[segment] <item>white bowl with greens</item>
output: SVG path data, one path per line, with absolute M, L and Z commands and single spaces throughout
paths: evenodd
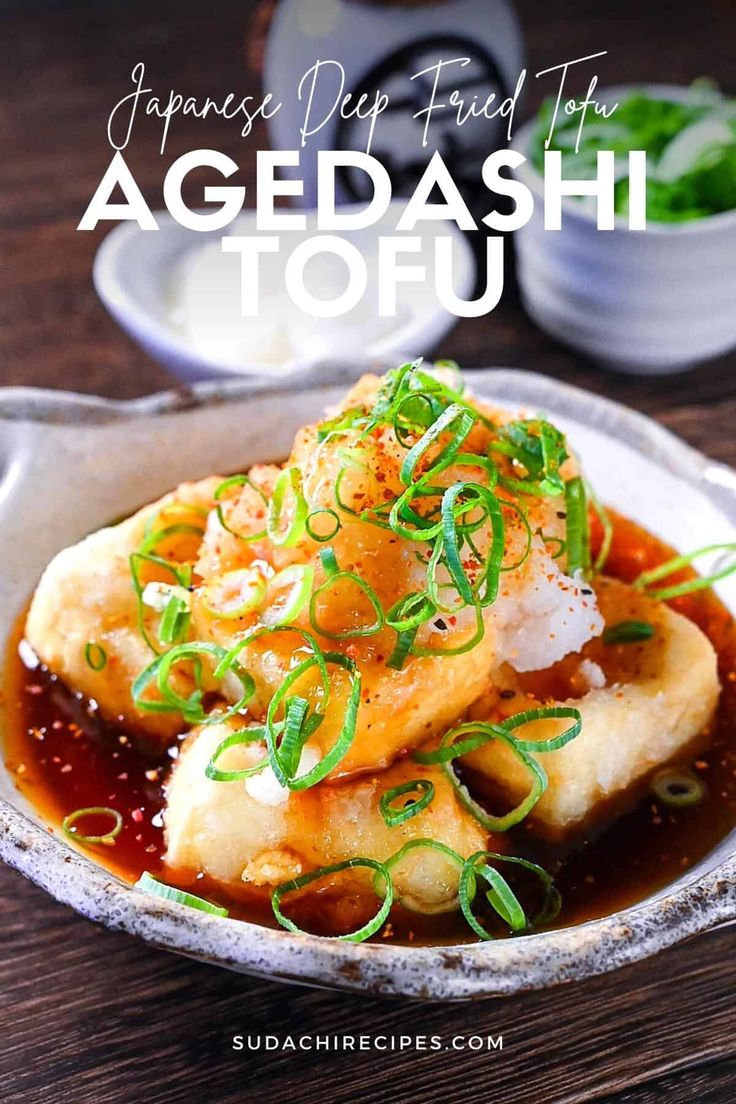
M 563 172 L 569 179 L 594 176 L 598 149 L 611 149 L 617 154 L 616 223 L 613 231 L 597 231 L 594 200 L 563 198 L 562 231 L 545 231 L 543 221 L 542 151 L 549 123 L 548 106 L 520 130 L 514 146 L 528 158 L 516 173 L 536 196 L 533 218 L 515 234 L 520 291 L 528 313 L 547 332 L 598 361 L 627 373 L 654 374 L 682 370 L 736 347 L 736 102 L 705 83 L 686 88 L 664 85 L 613 88 L 599 95 L 603 101 L 620 105 L 607 121 L 589 116 L 578 152 L 573 151 L 578 118 L 559 118 L 551 148 L 563 150 Z M 644 148 L 648 151 L 647 230 L 630 231 L 627 224 L 627 151 Z

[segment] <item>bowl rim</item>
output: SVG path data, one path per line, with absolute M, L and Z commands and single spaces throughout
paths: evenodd
M 669 223 L 648 219 L 645 230 L 629 230 L 626 216 L 616 213 L 614 217 L 614 229 L 625 230 L 634 235 L 649 234 L 664 237 L 679 237 L 700 232 L 707 233 L 717 233 L 736 225 L 736 208 L 695 219 Z M 530 188 L 536 200 L 544 201 L 544 178 L 532 161 L 529 150 L 531 139 L 539 119 L 536 114 L 523 123 L 512 139 L 510 148 L 524 156 L 525 161 L 513 170 L 514 176 Z M 683 101 L 690 91 L 689 86 L 643 81 L 607 86 L 596 90 L 597 95 L 604 99 L 610 99 L 638 92 L 655 95 L 677 101 Z M 563 196 L 561 202 L 565 216 L 575 222 L 596 228 L 596 217 L 579 203 L 575 196 Z
M 0 800 L 0 857 L 55 897 L 90 919 L 143 938 L 147 943 L 235 970 L 273 979 L 383 995 L 439 1000 L 471 999 L 545 988 L 599 974 L 642 959 L 691 936 L 736 920 L 736 850 L 709 869 L 615 914 L 575 926 L 491 943 L 414 948 L 383 943 L 356 944 L 309 935 L 297 935 L 247 922 L 216 917 L 155 898 L 125 882 L 48 831 L 7 801 Z M 736 471 L 707 458 L 652 420 L 613 401 L 534 373 L 502 368 L 464 373 L 471 386 L 482 378 L 496 397 L 544 408 L 564 404 L 564 415 L 592 424 L 603 432 L 623 434 L 627 444 L 654 457 L 680 477 L 695 484 L 717 507 L 736 520 Z M 106 400 L 65 392 L 18 388 L 0 389 L 0 421 L 86 425 L 100 425 L 200 408 L 254 396 L 275 397 L 290 385 L 288 381 L 231 380 L 207 382 L 130 401 Z M 304 386 L 316 390 L 346 382 L 345 363 L 328 362 L 317 366 Z

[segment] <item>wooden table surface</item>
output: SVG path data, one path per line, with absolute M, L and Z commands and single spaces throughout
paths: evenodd
M 731 1102 L 736 1075 L 735 930 L 718 931 L 610 976 L 555 991 L 465 1006 L 404 1004 L 281 986 L 232 975 L 151 949 L 131 938 L 98 928 L 57 904 L 10 869 L 0 869 L 0 1098 L 7 1104 L 132 1104 L 327 1101 L 530 1101 L 534 1104 Z M 91 259 L 104 231 L 77 234 L 75 226 L 108 160 L 104 129 L 110 108 L 124 92 L 132 64 L 143 58 L 155 83 L 205 95 L 248 86 L 246 26 L 253 4 L 238 3 L 0 4 L 0 40 L 10 45 L 0 77 L 0 233 L 0 379 L 2 383 L 61 387 L 125 398 L 168 386 L 173 381 L 118 330 L 97 301 L 90 282 Z M 736 91 L 734 0 L 691 3 L 581 0 L 572 7 L 519 0 L 533 70 L 606 48 L 610 53 L 600 68 L 602 82 L 648 79 L 685 82 L 706 72 Z M 468 366 L 500 363 L 534 369 L 590 388 L 647 412 L 713 457 L 736 464 L 736 358 L 733 354 L 682 375 L 649 381 L 603 373 L 534 330 L 509 286 L 502 306 L 485 319 L 460 324 L 441 349 Z M 230 1048 L 233 1034 L 343 1034 L 504 1035 L 503 1052 L 237 1053 Z M 159 156 L 153 127 L 138 130 L 128 160 L 151 205 L 159 207 L 163 164 L 198 144 L 216 146 L 239 160 L 245 181 L 252 176 L 254 150 L 228 124 L 214 123 L 176 122 L 165 158 Z

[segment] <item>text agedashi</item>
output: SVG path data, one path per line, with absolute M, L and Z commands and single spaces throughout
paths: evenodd
M 397 220 L 394 233 L 380 236 L 378 260 L 380 279 L 369 288 L 367 265 L 359 248 L 341 234 L 374 225 L 386 215 L 393 194 L 389 173 L 378 159 L 363 151 L 323 150 L 318 155 L 316 234 L 282 242 L 279 231 L 306 231 L 306 214 L 274 205 L 277 197 L 300 197 L 304 188 L 299 178 L 279 179 L 277 169 L 299 169 L 300 151 L 258 151 L 256 169 L 256 235 L 223 235 L 222 250 L 241 254 L 241 311 L 246 317 L 259 314 L 259 261 L 262 254 L 289 250 L 284 269 L 285 288 L 296 306 L 315 317 L 334 318 L 353 310 L 366 295 L 374 296 L 379 317 L 394 317 L 397 311 L 397 287 L 403 283 L 432 281 L 442 307 L 458 317 L 477 317 L 492 311 L 501 298 L 504 276 L 504 233 L 523 227 L 533 214 L 535 197 L 525 183 L 506 175 L 527 160 L 517 150 L 505 149 L 489 154 L 481 168 L 482 186 L 492 195 L 506 198 L 510 211 L 491 210 L 478 222 L 472 215 L 440 153 L 435 152 Z M 203 198 L 212 210 L 191 209 L 182 198 L 182 184 L 193 168 L 210 167 L 226 180 L 239 169 L 234 159 L 215 150 L 201 149 L 186 153 L 173 162 L 164 178 L 163 195 L 167 210 L 182 227 L 199 232 L 224 230 L 244 208 L 246 186 L 221 184 L 205 186 Z M 614 229 L 614 190 L 616 175 L 613 151 L 599 151 L 596 178 L 584 180 L 563 179 L 560 152 L 546 151 L 543 178 L 543 213 L 545 230 L 553 232 L 561 229 L 563 197 L 589 196 L 595 201 L 598 230 Z M 452 237 L 440 234 L 435 238 L 432 271 L 409 260 L 421 250 L 420 224 L 438 220 L 454 221 L 461 230 L 486 233 L 487 283 L 474 300 L 461 299 L 454 291 Z M 157 231 L 158 225 L 119 149 L 115 154 L 77 228 L 90 231 L 102 220 L 132 220 L 143 230 Z M 336 297 L 323 298 L 306 284 L 305 270 L 310 260 L 321 253 L 337 256 L 345 266 L 345 286 Z M 634 231 L 646 229 L 646 151 L 631 151 L 628 158 L 629 196 L 628 228 Z M 372 198 L 361 207 L 341 208 L 336 202 L 336 173 L 346 167 L 366 173 L 372 184 Z M 124 203 L 111 202 L 116 186 L 123 191 Z

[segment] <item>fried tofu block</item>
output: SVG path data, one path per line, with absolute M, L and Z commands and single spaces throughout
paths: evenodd
M 156 526 L 203 523 L 202 512 L 211 508 L 214 490 L 221 481 L 216 475 L 198 482 L 185 484 L 116 525 L 96 531 L 77 544 L 58 553 L 45 570 L 34 595 L 26 625 L 26 638 L 39 659 L 75 690 L 95 700 L 106 719 L 134 727 L 158 738 L 175 734 L 182 728 L 179 714 L 142 713 L 134 708 L 130 691 L 135 678 L 154 658 L 139 630 L 137 599 L 131 576 L 130 555 L 141 546 L 148 522 L 154 519 Z M 85 653 L 89 641 L 103 648 L 108 658 L 99 672 L 89 665 Z M 192 536 L 181 547 L 182 554 L 191 555 Z M 158 551 L 173 558 L 177 550 L 171 547 Z M 164 572 L 159 579 L 172 583 L 171 573 Z
M 488 836 L 460 806 L 449 783 L 437 768 L 420 767 L 406 760 L 384 772 L 334 786 L 319 785 L 293 793 L 281 790 L 271 772 L 233 781 L 210 781 L 204 772 L 219 743 L 233 730 L 225 723 L 194 729 L 183 748 L 168 785 L 165 821 L 168 865 L 178 872 L 202 872 L 234 893 L 269 894 L 275 885 L 316 868 L 360 856 L 384 861 L 409 840 L 427 838 L 441 841 L 465 857 L 487 846 Z M 405 905 L 421 912 L 440 912 L 456 907 L 458 865 L 449 858 L 429 848 L 418 848 L 395 868 L 394 887 Z M 396 827 L 388 828 L 379 810 L 380 795 L 393 787 L 417 778 L 429 779 L 435 786 L 434 798 L 424 810 Z M 227 750 L 216 763 L 222 770 L 239 770 L 258 761 L 264 754 L 262 746 L 242 745 Z M 358 887 L 370 892 L 371 872 L 357 868 L 354 872 Z
M 665 605 L 651 601 L 621 582 L 602 579 L 596 588 L 599 606 L 608 626 L 624 621 L 647 621 L 654 627 L 654 636 L 641 642 L 606 645 L 601 639 L 590 641 L 578 657 L 570 657 L 549 671 L 523 677 L 506 670 L 498 685 L 479 700 L 471 711 L 472 718 L 493 720 L 539 705 L 560 704 L 575 706 L 582 713 L 582 733 L 565 747 L 537 755 L 548 776 L 550 784 L 529 818 L 547 835 L 560 838 L 582 824 L 601 819 L 601 815 L 657 768 L 707 740 L 706 730 L 718 702 L 719 688 L 715 650 L 697 626 Z M 467 757 L 468 766 L 491 779 L 515 803 L 529 790 L 528 771 L 506 747 L 492 741 Z M 537 741 L 547 739 L 561 732 L 569 721 L 536 721 L 517 731 L 518 737 Z
M 250 471 L 251 482 L 238 488 L 224 504 L 228 527 L 224 529 L 216 513 L 210 514 L 196 573 L 207 583 L 222 577 L 223 573 L 258 562 L 276 570 L 302 563 L 314 572 L 314 587 L 323 589 L 317 605 L 317 622 L 327 633 L 320 638 L 307 603 L 292 626 L 316 633 L 323 650 L 343 652 L 358 663 L 363 683 L 355 740 L 331 778 L 387 768 L 401 753 L 447 731 L 482 693 L 495 667 L 504 659 L 522 671 L 545 666 L 579 647 L 603 627 L 592 597 L 585 595 L 579 583 L 564 574 L 552 556 L 553 548 L 535 534 L 524 557 L 529 531 L 563 539 L 564 529 L 556 499 L 527 498 L 524 519 L 518 510 L 507 510 L 504 519 L 507 563 L 524 562 L 518 569 L 504 573 L 497 601 L 483 610 L 484 637 L 465 653 L 460 648 L 473 638 L 477 628 L 475 611 L 468 607 L 431 619 L 418 630 L 416 645 L 459 654 L 409 656 L 399 671 L 386 665 L 397 641 L 393 628 L 341 638 L 343 628 L 371 624 L 376 615 L 347 576 L 325 591 L 327 577 L 319 554 L 325 547 L 305 534 L 296 545 L 279 546 L 263 536 L 265 511 L 263 496 L 269 497 L 280 469 L 259 464 Z M 406 453 L 389 425 L 366 436 L 357 429 L 321 440 L 317 424 L 299 430 L 288 464 L 299 466 L 310 509 L 332 511 L 340 523 L 329 544 L 343 573 L 355 572 L 368 585 L 385 612 L 408 595 L 422 593 L 427 585 L 426 545 L 359 519 L 370 504 L 384 504 L 405 490 L 400 473 Z M 294 632 L 268 637 L 244 648 L 239 659 L 255 681 L 256 695 L 247 708 L 259 720 L 305 644 Z M 215 617 L 198 590 L 191 601 L 194 636 L 229 648 L 269 614 L 268 605 L 241 618 L 225 619 Z M 324 752 L 335 744 L 345 705 L 338 689 L 315 739 Z M 345 410 L 375 402 L 381 380 L 367 375 L 356 384 L 339 408 Z M 458 479 L 487 479 L 483 469 L 465 465 L 447 470 L 442 477 L 448 486 Z M 488 432 L 480 422 L 463 448 L 477 447 L 484 455 Z M 441 568 L 437 578 L 451 610 L 453 590 L 448 573 Z M 479 548 L 491 540 L 487 525 L 474 534 Z M 499 423 L 509 416 L 483 407 L 485 415 Z M 234 701 L 240 688 L 224 686 Z M 345 468 L 345 453 L 354 461 Z

